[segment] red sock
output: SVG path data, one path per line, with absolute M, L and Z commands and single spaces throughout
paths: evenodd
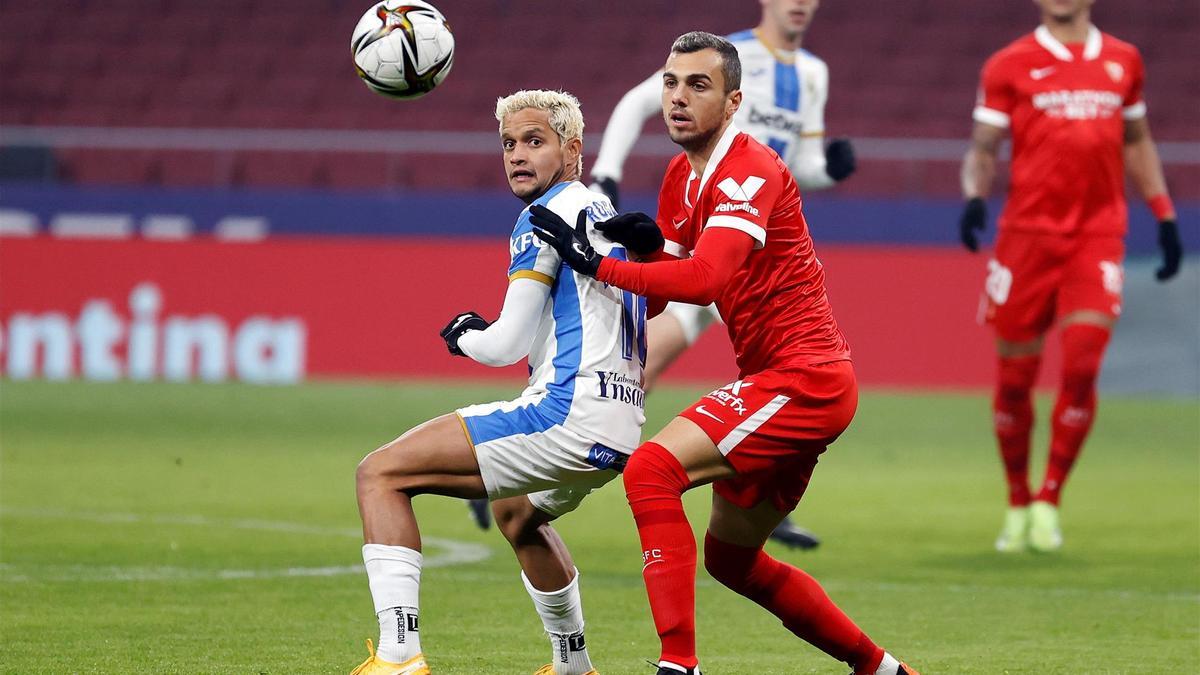
M 706 533 L 705 542 L 705 567 L 714 578 L 729 588 L 762 606 L 780 619 L 785 627 L 801 638 L 838 660 L 846 662 L 858 673 L 875 673 L 885 652 L 873 643 L 828 597 L 816 580 L 801 570 L 776 560 L 759 548 L 751 548 L 725 543 Z
M 661 660 L 689 668 L 698 666 L 695 643 L 695 598 L 696 542 L 682 505 L 681 495 L 689 485 L 686 472 L 676 458 L 660 445 L 648 441 L 638 448 L 630 458 L 623 472 L 623 482 L 643 548 L 643 576 L 655 625 L 662 644 Z
M 1062 330 L 1063 357 L 1063 372 L 1061 386 L 1053 413 L 1051 446 L 1045 478 L 1035 499 L 1058 505 L 1061 490 L 1091 428 L 1096 407 L 1096 384 L 1101 362 L 1110 334 L 1109 328 L 1087 324 L 1072 324 Z
M 994 427 L 1005 471 L 1008 486 L 1010 507 L 1025 507 L 1030 501 L 1030 491 L 1028 485 L 1028 463 L 1030 451 L 1030 439 L 1033 423 L 1032 392 L 1040 363 L 1040 355 L 1017 357 L 1000 357 L 999 362 L 998 384 L 993 401 Z

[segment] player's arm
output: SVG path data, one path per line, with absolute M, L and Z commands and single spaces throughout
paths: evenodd
M 986 224 L 986 201 L 995 178 L 997 158 L 1000 146 L 1005 134 L 1005 129 L 989 123 L 976 121 L 973 129 L 969 147 L 964 158 L 960 174 L 963 196 L 966 203 L 959 224 L 960 238 L 965 247 L 973 252 L 978 250 L 977 232 L 982 231 Z
M 972 114 L 974 124 L 969 147 L 964 158 L 960 175 L 963 196 L 966 202 L 959 224 L 960 239 L 966 248 L 973 252 L 978 250 L 978 233 L 986 227 L 986 202 L 996 175 L 997 157 L 1001 142 L 1011 123 L 1011 115 L 1016 105 L 1017 93 L 1012 82 L 1014 64 L 1001 53 L 988 60 L 982 68 L 976 106 Z
M 828 95 L 828 70 L 822 67 L 816 79 L 814 93 L 807 104 L 802 126 L 803 130 L 798 139 L 789 167 L 800 188 L 804 190 L 818 190 L 828 188 L 850 176 L 856 169 L 856 160 L 852 145 L 847 138 L 835 138 L 826 147 L 824 139 L 824 110 Z
M 1159 244 L 1163 254 L 1163 265 L 1156 271 L 1156 277 L 1161 281 L 1165 281 L 1177 275 L 1182 257 L 1182 246 L 1179 236 L 1176 221 L 1177 214 L 1168 193 L 1161 162 L 1142 106 L 1142 116 L 1132 119 L 1126 119 L 1124 139 L 1124 155 L 1126 170 L 1134 186 L 1145 200 L 1159 223 Z
M 621 261 L 611 258 L 603 258 L 597 270 L 596 279 L 632 292 L 661 300 L 668 300 L 700 305 L 712 304 L 757 244 L 754 238 L 740 230 L 724 227 L 708 227 L 699 237 L 695 251 L 690 258 L 643 263 Z
M 661 110 L 662 73 L 656 73 L 627 92 L 617 104 L 605 128 L 598 156 L 592 168 L 592 176 L 595 182 L 594 186 L 608 195 L 615 208 L 619 208 L 617 185 L 622 178 L 623 165 L 637 140 L 645 121 Z
M 457 347 L 463 354 L 484 365 L 496 367 L 512 365 L 529 355 L 546 301 L 549 297 L 550 287 L 546 280 L 526 276 L 515 278 L 510 282 L 499 318 L 493 323 L 482 329 L 466 330 L 457 337 Z
M 713 216 L 708 219 L 691 256 L 686 259 L 645 263 L 622 261 L 600 255 L 590 244 L 586 236 L 586 212 L 581 211 L 574 229 L 553 211 L 536 204 L 529 209 L 535 235 L 559 253 L 563 261 L 577 272 L 618 287 L 653 299 L 678 301 L 701 305 L 711 304 L 754 248 L 765 244 L 766 234 L 763 224 L 734 216 Z M 768 182 L 759 192 L 761 201 L 759 211 L 768 213 L 778 194 L 778 182 Z

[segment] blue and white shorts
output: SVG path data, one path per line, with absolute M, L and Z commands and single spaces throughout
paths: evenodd
M 628 456 L 590 440 L 563 426 L 548 420 L 535 408 L 541 397 L 523 397 L 511 401 L 472 405 L 457 410 L 474 450 L 489 499 L 494 500 L 525 494 L 536 508 L 553 516 L 560 516 L 574 510 L 591 491 L 601 487 L 618 476 Z

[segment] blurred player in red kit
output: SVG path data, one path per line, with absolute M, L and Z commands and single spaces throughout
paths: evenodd
M 732 43 L 709 33 L 693 32 L 676 39 L 662 75 L 662 109 L 670 137 L 685 150 L 668 165 L 659 198 L 657 222 L 642 213 L 624 214 L 595 227 L 639 257 L 642 263 L 598 255 L 585 238 L 586 213 L 574 228 L 547 209 L 530 208 L 535 234 L 552 246 L 575 271 L 646 296 L 659 312 L 668 300 L 716 306 L 727 326 L 740 372 L 739 379 L 703 397 L 633 453 L 622 476 L 642 544 L 643 575 L 662 648 L 658 675 L 699 673 L 695 639 L 695 575 L 697 547 L 680 498 L 688 488 L 713 483 L 713 506 L 705 542 L 705 567 L 716 580 L 769 610 L 792 632 L 862 674 L 905 675 L 914 672 L 880 648 L 835 605 L 811 576 L 770 556 L 762 549 L 771 531 L 801 500 L 819 456 L 848 427 L 857 406 L 857 386 L 848 346 L 833 317 L 824 286 L 824 274 L 802 214 L 799 189 L 787 166 L 774 151 L 739 130 L 732 120 L 742 100 L 740 59 Z
M 1013 137 L 1011 184 L 985 286 L 986 320 L 996 329 L 999 374 L 994 401 L 994 423 L 1008 483 L 1010 507 L 996 545 L 999 551 L 1056 550 L 1063 544 L 1058 513 L 1060 492 L 1092 425 L 1096 408 L 1096 381 L 1110 333 L 1121 312 L 1124 246 L 1127 221 L 1124 179 L 1126 172 L 1158 220 L 1163 262 L 1156 275 L 1163 282 L 1177 274 L 1183 252 L 1157 151 L 1150 134 L 1143 97 L 1144 66 L 1137 48 L 1098 30 L 1089 20 L 1093 0 L 1035 0 L 1043 15 L 1040 27 L 991 56 L 983 68 L 971 145 L 962 167 L 963 190 L 967 203 L 959 225 L 963 244 L 973 252 L 986 220 L 986 199 L 994 178 L 997 150 L 1006 131 Z M 1041 490 L 1031 496 L 1027 480 L 1033 412 L 1031 394 L 1038 371 L 1046 332 L 1056 324 L 1061 331 L 1063 370 L 1052 418 L 1052 434 L 1048 464 Z

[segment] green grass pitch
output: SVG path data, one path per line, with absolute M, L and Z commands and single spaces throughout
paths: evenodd
M 406 381 L 395 385 L 323 383 L 287 388 L 216 385 L 3 383 L 0 389 L 0 668 L 5 673 L 344 673 L 359 662 L 376 627 L 360 557 L 352 474 L 359 457 L 418 422 L 465 403 L 510 398 L 518 388 Z M 926 673 L 1183 673 L 1200 664 L 1200 421 L 1195 400 L 1103 399 L 1092 439 L 1064 495 L 1065 550 L 1055 555 L 1000 555 L 991 549 L 1004 509 L 1002 476 L 990 432 L 987 399 L 976 394 L 867 393 L 851 430 L 825 455 L 797 518 L 826 539 L 819 551 L 804 554 L 771 547 L 772 553 L 809 571 L 875 640 Z M 547 660 L 549 649 L 506 544 L 497 532 L 476 531 L 460 501 L 426 496 L 416 501 L 429 556 L 440 564 L 424 571 L 421 626 L 425 651 L 437 674 L 529 673 Z M 590 650 L 604 675 L 649 673 L 658 649 L 640 578 L 640 549 L 620 487 L 611 484 L 561 521 L 560 529 L 580 568 Z M 845 673 L 847 669 L 787 633 L 773 618 L 700 572 L 698 595 L 699 646 L 707 674 Z M 650 432 L 700 392 L 669 388 L 649 397 Z M 686 499 L 693 524 L 702 529 L 707 513 L 707 487 Z M 1046 400 L 1042 401 L 1034 474 L 1044 461 Z

